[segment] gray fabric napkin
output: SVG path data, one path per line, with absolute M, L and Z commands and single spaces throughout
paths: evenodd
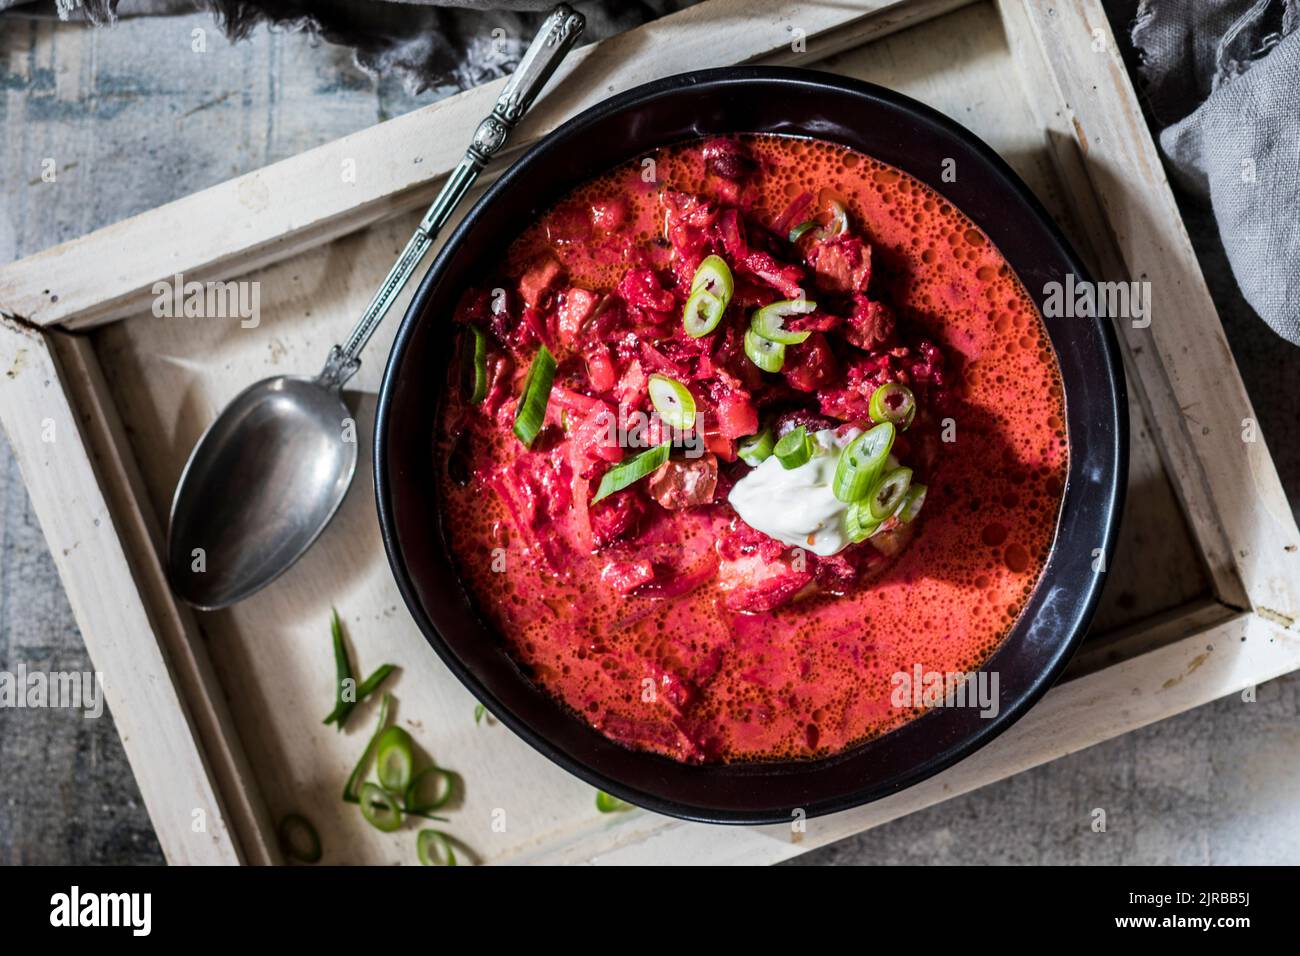
M 1131 39 L 1142 57 L 1142 71 L 1156 122 L 1168 124 L 1159 135 L 1160 146 L 1187 187 L 1210 200 L 1224 248 L 1243 296 L 1272 329 L 1295 345 L 1300 342 L 1300 100 L 1300 0 L 1142 0 Z
M 329 42 L 353 48 L 357 65 L 372 75 L 394 74 L 403 77 L 409 93 L 441 88 L 448 92 L 469 88 L 512 71 L 554 0 L 0 0 L 0 12 L 55 16 L 105 23 L 121 17 L 181 14 L 198 10 L 210 10 L 230 39 L 241 39 L 263 21 L 282 29 L 312 31 Z M 699 0 L 568 0 L 587 20 L 582 43 L 599 40 L 695 3 Z

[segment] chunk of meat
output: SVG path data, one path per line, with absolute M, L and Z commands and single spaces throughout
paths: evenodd
M 571 347 L 576 343 L 585 323 L 594 312 L 600 300 L 596 293 L 577 287 L 570 287 L 557 297 L 557 327 L 558 337 L 561 343 Z
M 845 339 L 852 344 L 867 351 L 875 351 L 893 342 L 896 325 L 896 319 L 892 310 L 885 304 L 870 300 L 861 295 L 855 295 L 853 311 L 846 323 L 843 332 Z
M 749 613 L 760 613 L 770 611 L 790 600 L 810 583 L 814 576 L 809 557 L 801 554 L 802 568 L 788 555 L 770 561 L 756 553 L 720 562 L 718 576 L 718 587 L 724 594 L 724 603 L 729 609 Z
M 601 572 L 602 581 L 619 593 L 627 595 L 654 579 L 655 572 L 650 559 L 642 559 L 633 561 L 612 561 L 605 565 Z
M 518 289 L 526 305 L 537 308 L 545 302 L 564 274 L 563 266 L 553 256 L 545 255 L 532 264 L 519 279 Z
M 851 235 L 843 235 L 820 242 L 813 246 L 808 253 L 808 260 L 817 276 L 818 284 L 827 290 L 840 293 L 860 293 L 865 291 L 871 275 L 871 249 L 861 239 Z
M 713 502 L 718 480 L 718 463 L 715 455 L 707 453 L 697 459 L 670 459 L 654 472 L 647 481 L 647 493 L 666 510 L 677 510 Z

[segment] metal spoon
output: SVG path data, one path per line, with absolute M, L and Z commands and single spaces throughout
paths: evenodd
M 585 17 L 561 3 L 548 15 L 488 117 L 481 122 L 464 157 L 453 172 L 343 346 L 334 345 L 321 373 L 316 377 L 280 376 L 262 380 L 240 393 L 202 435 L 183 471 L 172 503 L 168 547 L 168 573 L 172 589 L 185 601 L 204 610 L 225 607 L 248 597 L 285 571 L 308 550 L 339 508 L 354 476 L 358 453 L 351 413 L 340 397 L 341 386 L 360 368 L 359 354 L 447 220 L 581 34 Z

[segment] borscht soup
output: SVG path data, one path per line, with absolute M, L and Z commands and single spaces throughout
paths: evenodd
M 918 675 L 975 672 L 1009 633 L 1037 583 L 1053 543 L 1068 465 L 1062 380 L 1041 316 L 1011 268 L 981 230 L 935 191 L 896 168 L 829 142 L 756 133 L 675 144 L 637 158 L 576 189 L 519 232 L 503 257 L 463 290 L 453 317 L 455 348 L 433 442 L 446 541 L 469 596 L 525 674 L 594 729 L 625 746 L 693 764 L 825 757 L 913 721 L 930 702 L 898 689 Z

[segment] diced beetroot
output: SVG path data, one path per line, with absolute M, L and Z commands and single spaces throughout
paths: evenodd
M 588 514 L 595 548 L 599 550 L 604 548 L 634 532 L 645 511 L 645 503 L 634 490 L 625 490 L 615 493 L 590 506 Z
M 759 422 L 757 410 L 750 400 L 750 395 L 746 392 L 735 390 L 726 390 L 715 400 L 715 410 L 717 418 L 717 430 L 724 438 L 736 439 L 757 433 Z
M 859 348 L 870 351 L 878 350 L 893 340 L 896 324 L 895 316 L 891 309 L 882 303 L 872 301 L 861 295 L 855 295 L 853 299 L 853 311 L 845 326 L 843 333 L 846 340 Z
M 502 404 L 511 394 L 514 363 L 508 355 L 493 352 L 489 354 L 486 361 L 488 376 L 488 389 L 481 407 L 489 417 L 495 417 Z
M 653 270 L 646 268 L 635 268 L 628 271 L 623 277 L 618 286 L 618 293 L 629 306 L 645 311 L 662 313 L 675 311 L 676 299 L 671 291 L 663 287 Z
M 778 439 L 797 427 L 803 426 L 810 435 L 823 430 L 836 428 L 841 424 L 835 420 L 819 414 L 807 408 L 797 408 L 782 413 L 775 418 L 773 422 L 774 437 Z
M 755 170 L 755 163 L 743 145 L 731 138 L 718 137 L 706 141 L 702 147 L 702 155 L 706 168 L 714 174 L 730 180 L 738 180 Z
M 755 554 L 768 561 L 779 559 L 785 550 L 785 545 L 753 528 L 737 517 L 719 537 L 716 543 L 716 549 L 720 558 L 725 561 L 737 561 L 744 557 Z
M 842 386 L 823 389 L 818 395 L 821 411 L 825 414 L 843 421 L 864 422 L 869 418 L 869 401 L 876 388 L 887 382 L 896 381 L 906 383 L 907 376 L 902 370 L 896 367 L 894 357 L 888 352 L 865 356 L 850 363 L 846 369 Z
M 814 333 L 802 343 L 786 347 L 786 361 L 783 372 L 791 386 L 801 391 L 810 392 L 821 389 L 833 382 L 838 375 L 838 366 L 825 336 L 820 333 Z
M 839 328 L 845 321 L 843 317 L 818 309 L 817 311 L 804 315 L 796 315 L 786 320 L 785 327 L 792 331 L 828 332 Z
M 557 328 L 559 341 L 569 347 L 576 343 L 583 326 L 594 311 L 600 299 L 595 293 L 576 287 L 571 287 L 558 296 L 557 309 Z
M 620 197 L 601 200 L 591 204 L 590 215 L 591 222 L 595 229 L 602 232 L 612 232 L 619 229 L 626 223 L 628 216 L 628 208 L 626 200 Z
M 622 461 L 624 450 L 617 440 L 616 417 L 612 410 L 600 402 L 601 410 L 576 417 L 576 421 L 571 422 L 568 439 L 569 458 L 574 472 L 584 478 L 593 478 L 606 464 Z
M 697 459 L 669 459 L 647 479 L 647 494 L 667 510 L 677 510 L 713 502 L 718 478 L 718 462 L 714 454 L 706 454 Z
M 607 392 L 615 386 L 617 379 L 617 370 L 610 356 L 609 348 L 601 342 L 593 342 L 585 354 L 588 381 L 592 390 L 599 393 Z
M 619 593 L 626 595 L 652 580 L 655 575 L 654 569 L 648 558 L 634 561 L 610 561 L 601 571 L 601 580 Z
M 843 293 L 864 292 L 871 276 L 871 249 L 860 238 L 850 235 L 843 235 L 815 244 L 808 254 L 808 260 L 817 275 L 819 285 L 828 290 Z
M 643 404 L 643 400 L 648 394 L 647 390 L 648 380 L 639 361 L 634 358 L 628 365 L 623 374 L 613 387 L 614 399 L 620 409 L 629 410 L 634 410 Z
M 792 228 L 809 218 L 808 211 L 814 198 L 811 192 L 805 191 L 795 198 L 777 218 L 772 225 L 773 230 L 779 235 L 788 235 Z
M 539 307 L 558 283 L 564 272 L 563 266 L 553 257 L 547 254 L 531 265 L 520 278 L 518 285 L 519 291 L 526 305 L 535 308 Z

